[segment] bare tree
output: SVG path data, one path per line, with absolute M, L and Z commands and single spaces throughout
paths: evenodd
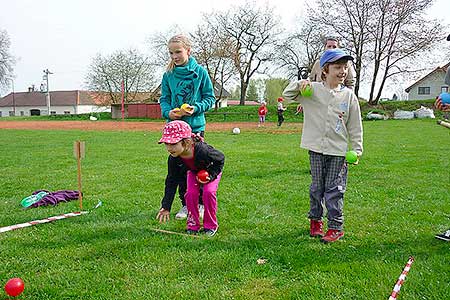
M 362 72 L 364 67 L 363 63 L 367 57 L 367 51 L 368 44 L 372 41 L 368 31 L 370 26 L 369 22 L 373 17 L 373 7 L 376 6 L 377 0 L 318 0 L 317 9 L 310 9 L 310 17 L 312 26 L 320 26 L 324 32 L 328 32 L 332 35 L 340 38 L 340 46 L 350 51 L 355 58 L 354 62 L 355 68 L 355 94 L 359 95 L 360 84 L 362 76 Z
M 13 67 L 15 63 L 15 59 L 10 53 L 10 40 L 8 35 L 5 30 L 0 30 L 0 89 L 5 87 L 9 85 L 9 79 L 13 77 Z
M 317 24 L 322 23 L 341 37 L 343 46 L 352 52 L 355 57 L 356 80 L 355 91 L 358 94 L 364 68 L 369 68 L 372 73 L 370 77 L 371 85 L 369 103 L 377 104 L 387 80 L 396 75 L 419 71 L 417 61 L 420 56 L 434 48 L 441 37 L 442 27 L 436 20 L 428 20 L 424 18 L 424 13 L 434 0 L 318 0 L 317 9 L 312 10 L 311 20 Z
M 205 66 L 213 84 L 216 95 L 215 109 L 218 110 L 218 104 L 223 94 L 224 85 L 234 76 L 234 68 L 231 49 L 232 49 L 232 41 L 220 31 L 218 24 L 211 24 L 199 25 L 193 35 L 191 36 L 195 44 L 193 54 L 197 59 L 198 63 Z
M 373 37 L 374 43 L 372 43 L 373 74 L 369 99 L 369 104 L 376 104 L 380 98 L 387 79 L 398 74 L 414 71 L 414 61 L 418 59 L 424 53 L 433 49 L 441 38 L 442 27 L 436 20 L 425 20 L 422 13 L 432 4 L 433 0 L 382 0 L 378 2 L 378 9 L 374 19 L 376 22 L 369 32 Z
M 86 79 L 86 83 L 89 90 L 96 92 L 99 100 L 105 105 L 120 103 L 121 99 L 121 95 L 122 81 L 124 85 L 125 103 L 132 103 L 135 99 L 138 92 L 149 92 L 155 87 L 154 72 L 154 65 L 149 62 L 149 58 L 140 53 L 137 50 L 131 49 L 129 50 L 121 50 L 116 52 L 111 55 L 104 57 L 99 54 L 92 60 Z M 108 97 L 104 97 L 104 93 L 108 93 Z
M 168 42 L 171 37 L 175 35 L 179 34 L 183 32 L 178 25 L 174 25 L 165 31 L 161 32 L 158 31 L 152 34 L 147 40 L 151 50 L 150 56 L 153 64 L 158 67 L 163 68 L 167 65 L 170 59 L 168 49 Z M 186 36 L 190 36 L 187 33 Z
M 289 79 L 297 78 L 299 79 L 311 71 L 313 65 L 323 51 L 323 43 L 324 37 L 322 28 L 316 24 L 305 20 L 302 24 L 299 32 L 288 35 L 277 48 L 276 61 L 279 68 L 286 71 Z
M 267 6 L 263 8 L 257 7 L 255 3 L 247 3 L 238 7 L 234 7 L 227 11 L 217 13 L 210 17 L 215 18 L 214 23 L 219 24 L 221 32 L 225 34 L 232 43 L 231 47 L 234 65 L 239 74 L 239 78 L 241 87 L 240 105 L 244 105 L 247 88 L 250 80 L 256 72 L 263 73 L 266 71 L 262 69 L 267 62 L 274 60 L 274 49 L 280 33 L 280 27 L 279 18 L 274 17 L 273 10 Z

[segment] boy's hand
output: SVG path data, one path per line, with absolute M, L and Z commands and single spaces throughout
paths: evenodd
M 351 164 L 354 165 L 358 165 L 359 163 L 359 162 L 361 155 L 359 155 L 358 154 L 357 159 L 354 163 Z
M 304 90 L 306 86 L 310 86 L 311 88 L 311 83 L 309 79 L 303 79 L 299 81 L 299 89 L 300 91 Z
M 165 223 L 169 221 L 170 219 L 170 211 L 167 210 L 163 208 L 161 208 L 156 217 L 159 221 L 159 223 Z

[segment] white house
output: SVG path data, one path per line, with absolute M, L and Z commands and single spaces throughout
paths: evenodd
M 97 112 L 110 112 L 110 106 L 103 106 L 98 98 L 90 96 L 93 93 L 86 91 L 75 90 L 71 91 L 56 91 L 50 92 L 50 115 L 71 114 L 81 114 Z M 48 115 L 48 110 L 47 106 L 46 93 L 39 92 L 31 89 L 27 92 L 21 92 L 11 93 L 0 99 L 0 117 L 19 116 Z
M 418 100 L 433 99 L 437 96 L 443 92 L 449 92 L 449 86 L 444 83 L 445 75 L 448 67 L 450 67 L 450 62 L 442 67 L 438 67 L 417 81 L 404 90 L 408 93 L 408 100 Z

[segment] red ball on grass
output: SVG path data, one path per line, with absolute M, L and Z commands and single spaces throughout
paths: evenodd
M 22 279 L 20 278 L 13 278 L 9 280 L 8 281 L 4 288 L 5 292 L 10 296 L 15 297 L 21 294 L 24 290 L 24 283 Z

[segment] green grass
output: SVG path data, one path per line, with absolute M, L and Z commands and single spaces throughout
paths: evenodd
M 365 153 L 359 165 L 350 167 L 344 212 L 346 235 L 342 241 L 327 246 L 308 236 L 308 189 L 310 182 L 307 151 L 299 148 L 300 133 L 242 132 L 239 136 L 228 133 L 207 133 L 207 141 L 226 154 L 224 174 L 218 192 L 220 229 L 213 239 L 200 239 L 152 232 L 151 227 L 181 232 L 185 230 L 185 222 L 173 220 L 162 226 L 155 219 L 163 193 L 167 154 L 163 146 L 156 144 L 160 134 L 156 132 L 103 132 L 0 130 L 2 149 L 0 187 L 0 227 L 47 217 L 77 210 L 77 202 L 63 203 L 57 206 L 22 210 L 19 205 L 21 199 L 37 189 L 77 189 L 76 163 L 72 153 L 73 141 L 80 139 L 86 141 L 86 157 L 82 162 L 84 208 L 92 208 L 100 199 L 104 205 L 87 215 L 0 234 L 0 284 L 4 285 L 9 278 L 21 277 L 26 283 L 23 299 L 375 299 L 387 299 L 409 256 L 413 255 L 416 259 L 401 290 L 399 299 L 450 299 L 450 244 L 435 239 L 434 235 L 450 227 L 449 191 L 450 187 L 450 167 L 449 163 L 450 131 L 431 120 L 364 122 Z M 267 258 L 267 264 L 257 265 L 257 258 Z M 180 207 L 177 199 L 174 205 L 174 213 Z M 6 295 L 0 293 L 0 299 L 6 299 Z

